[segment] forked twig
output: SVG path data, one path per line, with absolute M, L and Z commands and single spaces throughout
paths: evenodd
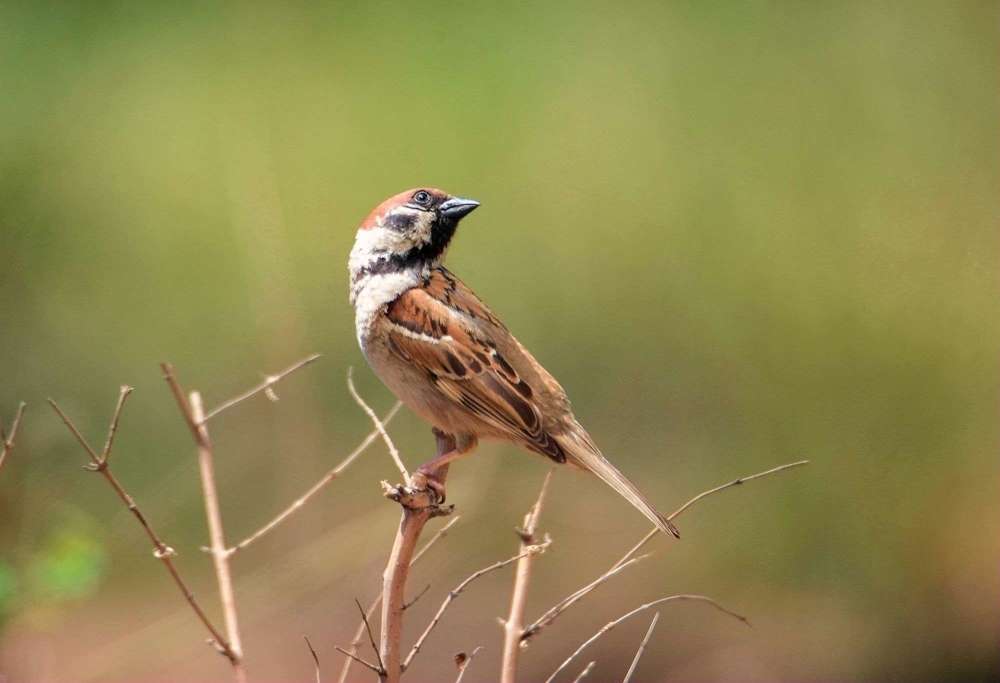
M 368 668 L 381 678 L 384 673 L 382 669 L 355 654 L 344 649 L 339 646 L 334 646 L 336 650 L 350 659 L 359 663 Z
M 516 678 L 523 622 L 534 557 L 529 554 L 520 559 L 517 566 L 508 617 L 504 623 L 504 645 L 501 664 L 501 683 L 514 683 Z M 519 533 L 522 552 L 533 543 L 548 488 L 554 469 L 550 468 L 546 475 L 535 503 L 525 516 L 523 526 Z
M 455 515 L 425 543 L 420 550 L 416 552 L 410 564 L 411 568 L 433 547 L 436 542 L 445 536 L 454 524 L 458 522 L 461 516 Z M 370 621 L 374 615 L 375 611 L 381 603 L 382 597 L 381 592 L 372 602 L 365 611 L 365 618 L 360 622 L 350 645 L 351 651 L 356 653 L 357 648 L 360 644 L 366 628 L 365 620 Z M 346 683 L 353 659 L 346 658 L 338 679 L 338 683 Z
M 541 543 L 529 546 L 521 553 L 508 559 L 497 562 L 473 573 L 450 591 L 429 624 L 415 642 L 402 665 L 403 672 L 408 668 L 430 634 L 439 623 L 444 613 L 455 599 L 475 580 L 487 574 L 509 565 L 529 555 L 536 555 L 545 551 L 551 543 L 551 539 L 547 538 Z
M 551 683 L 556 677 L 561 672 L 585 649 L 603 635 L 634 615 L 657 605 L 679 600 L 700 601 L 706 602 L 720 611 L 740 621 L 749 626 L 749 621 L 743 616 L 729 610 L 722 606 L 714 600 L 705 596 L 686 594 L 681 594 L 666 597 L 645 603 L 601 627 L 596 633 L 585 641 L 568 657 L 560 665 L 546 680 L 545 683 Z
M 656 612 L 638 649 L 622 683 L 629 683 L 633 674 L 637 668 L 640 659 L 650 639 L 661 613 Z
M 545 627 L 550 624 L 567 609 L 626 567 L 631 565 L 636 554 L 653 538 L 661 531 L 654 526 L 648 533 L 616 562 L 612 567 L 590 584 L 568 596 L 547 611 L 538 619 L 523 630 L 520 637 L 521 647 L 525 646 Z M 709 496 L 750 481 L 809 463 L 808 459 L 786 464 L 734 480 L 703 492 L 690 499 L 667 517 L 667 521 L 672 521 L 697 503 Z
M 18 429 L 27 404 L 24 401 L 20 402 L 13 421 L 9 435 L 5 431 L 1 423 L 0 426 L 0 456 L 0 467 L 1 469 L 7 457 L 13 450 Z
M 372 421 L 375 427 L 382 437 L 405 483 L 411 478 L 394 443 L 380 420 L 374 411 L 363 399 L 357 391 L 353 382 L 353 368 L 349 368 L 347 375 L 347 384 L 349 392 L 354 400 L 368 416 Z
M 336 466 L 329 471 L 302 495 L 269 522 L 227 550 L 230 555 L 242 550 L 275 528 L 303 506 L 315 495 L 337 478 L 379 437 L 379 431 L 375 429 L 365 437 L 358 447 Z M 403 404 L 397 401 L 382 420 L 382 424 L 388 424 L 395 416 Z
M 198 424 L 203 424 L 228 409 L 262 392 L 268 392 L 269 396 L 273 395 L 273 386 L 291 374 L 318 360 L 322 355 L 317 353 L 309 356 L 275 374 L 266 376 L 261 383 L 241 394 L 224 402 L 206 413 Z
M 211 622 L 178 571 L 173 561 L 176 552 L 169 546 L 165 544 L 152 528 L 132 497 L 125 490 L 112 473 L 110 466 L 106 460 L 102 461 L 94 449 L 89 445 L 70 418 L 65 414 L 54 400 L 50 398 L 49 403 L 88 455 L 91 461 L 87 469 L 101 474 L 142 527 L 154 548 L 154 557 L 162 562 L 176 585 L 199 620 L 211 636 L 211 644 L 235 666 L 238 659 L 227 640 Z M 127 394 L 131 389 L 123 386 L 122 392 Z

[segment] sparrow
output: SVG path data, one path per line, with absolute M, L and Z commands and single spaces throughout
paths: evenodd
M 505 440 L 557 462 L 593 472 L 663 531 L 680 537 L 676 527 L 654 508 L 638 488 L 605 457 L 573 413 L 565 391 L 476 294 L 442 264 L 460 221 L 480 205 L 477 201 L 453 196 L 435 188 L 418 188 L 394 195 L 375 207 L 359 227 L 349 259 L 350 301 L 355 310 L 356 332 L 360 347 L 373 371 L 402 402 L 431 425 L 439 443 L 438 456 L 419 467 L 413 478 L 444 500 L 444 486 L 434 475 L 452 462 L 473 452 L 480 438 Z

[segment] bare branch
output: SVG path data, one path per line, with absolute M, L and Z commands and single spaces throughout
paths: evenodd
M 573 683 L 578 683 L 589 675 L 596 664 L 596 661 L 590 661 L 586 666 L 577 676 L 573 681 Z
M 525 642 L 554 621 L 567 609 L 628 567 L 648 557 L 649 553 L 638 557 L 634 557 L 621 564 L 616 565 L 593 581 L 568 596 L 556 604 L 530 625 L 522 630 L 521 641 Z
M 404 482 L 409 482 L 410 476 L 400 456 L 399 452 L 385 428 L 383 424 L 375 413 L 362 398 L 355 388 L 353 381 L 353 368 L 349 368 L 347 375 L 347 383 L 348 389 L 352 397 L 362 410 L 367 414 L 382 437 L 402 477 Z
M 0 424 L 0 446 L 3 446 L 0 450 L 0 467 L 1 469 L 9 453 L 13 451 L 15 440 L 20 423 L 27 404 L 22 401 L 19 404 L 15 417 L 11 425 L 11 429 L 9 435 L 4 430 L 2 424 Z
M 478 646 L 470 653 L 461 652 L 455 655 L 455 661 L 458 668 L 458 674 L 455 680 L 455 683 L 461 683 L 466 671 L 474 658 L 483 648 L 482 646 Z
M 427 593 L 431 586 L 429 582 L 413 599 L 409 601 L 404 603 L 402 609 L 406 610 L 412 607 L 423 595 Z
M 622 683 L 629 683 L 635 670 L 637 669 L 638 663 L 648 643 L 654 630 L 660 615 L 658 611 L 653 618 L 628 670 Z
M 303 637 L 314 662 L 314 667 L 315 683 L 322 683 L 321 678 L 320 660 L 316 651 L 312 645 L 308 637 L 304 635 Z
M 120 393 L 112 419 L 110 423 L 104 447 L 101 454 L 101 461 L 105 463 L 110 455 L 118 428 L 121 414 L 123 410 L 125 402 L 132 392 L 133 388 L 123 384 L 120 388 Z
M 402 485 L 394 487 L 383 481 L 384 496 L 400 504 L 402 511 L 401 517 L 383 575 L 379 649 L 384 668 L 383 683 L 398 683 L 403 672 L 401 643 L 406 585 L 416 545 L 426 523 L 435 516 L 449 515 L 454 507 L 438 505 L 437 495 L 429 490 Z M 455 442 L 436 432 L 437 458 L 444 456 L 455 448 Z M 444 487 L 449 468 L 445 464 L 428 473 Z
M 47 400 L 91 459 L 92 467 L 88 468 L 101 474 L 140 524 L 154 548 L 154 557 L 162 562 L 176 585 L 195 614 L 209 633 L 213 644 L 234 666 L 238 659 L 231 646 L 209 619 L 178 571 L 173 561 L 177 551 L 164 543 L 152 528 L 132 498 L 113 475 L 107 462 L 102 462 L 95 451 L 89 445 L 71 420 L 51 398 Z
M 206 515 L 210 536 L 211 548 L 228 640 L 238 660 L 234 665 L 237 681 L 245 681 L 246 677 L 242 662 L 243 654 L 239 629 L 235 596 L 224 535 L 224 531 L 215 480 L 213 448 L 204 419 L 203 406 L 201 396 L 198 391 L 192 391 L 188 399 L 192 410 L 191 416 L 197 427 L 196 442 Z
M 710 598 L 699 595 L 681 594 L 662 598 L 643 604 L 618 618 L 606 624 L 582 644 L 546 679 L 545 683 L 550 683 L 586 648 L 603 635 L 631 617 L 645 610 L 660 604 L 675 601 L 699 601 L 706 602 L 720 611 L 740 621 L 749 626 L 749 621 L 743 616 L 729 610 Z
M 430 538 L 420 550 L 416 552 L 410 564 L 412 568 L 434 545 L 439 540 L 444 537 L 454 524 L 458 522 L 461 516 L 456 514 L 440 529 Z M 350 646 L 351 651 L 356 653 L 365 632 L 365 623 L 363 619 L 358 625 L 353 639 Z M 368 607 L 365 613 L 365 618 L 370 621 L 374 615 L 375 611 L 381 603 L 383 595 L 379 594 Z M 351 667 L 352 661 L 349 657 L 345 661 L 338 679 L 338 683 L 345 683 Z
M 385 668 L 380 655 L 366 611 L 362 607 L 359 600 L 355 599 L 355 602 L 361 615 L 370 643 L 377 660 L 379 670 L 384 672 Z
M 235 397 L 224 402 L 204 415 L 200 424 L 204 424 L 224 411 L 237 405 L 261 392 L 268 392 L 269 397 L 273 395 L 273 386 L 288 376 L 321 358 L 321 354 L 313 354 L 275 374 L 266 376 L 262 382 L 251 389 Z
M 546 626 L 550 624 L 563 612 L 620 571 L 633 563 L 635 555 L 653 538 L 661 531 L 654 527 L 606 572 L 591 583 L 563 599 L 541 617 L 523 630 L 520 639 L 522 648 L 527 646 L 528 642 Z M 667 517 L 667 521 L 672 521 L 704 498 L 732 487 L 795 467 L 808 464 L 808 459 L 783 465 L 758 473 L 740 478 L 701 493 L 689 500 Z
M 808 459 L 778 466 L 762 472 L 740 478 L 701 493 L 689 500 L 668 516 L 667 519 L 672 521 L 698 502 L 709 496 L 750 481 L 796 467 L 809 464 Z M 637 552 L 651 539 L 655 536 L 655 532 L 651 530 L 647 535 L 619 560 L 618 564 L 622 563 Z
M 521 553 L 505 560 L 497 562 L 473 573 L 448 594 L 435 615 L 415 643 L 402 665 L 403 672 L 407 669 L 422 647 L 427 638 L 440 621 L 444 613 L 455 599 L 474 581 L 486 574 L 498 570 L 519 560 L 529 555 L 536 555 L 545 551 L 551 543 L 551 539 L 547 537 L 542 543 L 529 546 Z
M 346 650 L 338 646 L 334 646 L 337 651 L 354 661 L 358 662 L 371 670 L 381 678 L 385 673 L 378 667 L 353 653 Z
M 508 616 L 504 624 L 504 644 L 501 667 L 501 683 L 515 683 L 525 611 L 533 561 L 533 556 L 529 554 L 520 559 L 517 566 Z M 533 542 L 544 501 L 554 469 L 550 468 L 546 475 L 535 503 L 525 516 L 523 526 L 519 534 L 521 541 L 520 547 L 522 552 Z
M 328 472 L 301 496 L 269 522 L 226 551 L 230 554 L 242 550 L 272 530 L 305 505 L 310 499 L 334 480 L 364 452 L 380 435 L 377 429 L 369 433 L 356 449 L 349 454 L 342 462 Z M 382 420 L 382 424 L 388 424 L 401 408 L 402 403 L 397 401 Z

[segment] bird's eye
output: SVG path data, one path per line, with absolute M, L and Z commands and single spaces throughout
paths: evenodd
M 413 195 L 412 200 L 417 204 L 421 206 L 427 207 L 431 204 L 432 200 L 430 193 L 424 190 L 419 190 Z

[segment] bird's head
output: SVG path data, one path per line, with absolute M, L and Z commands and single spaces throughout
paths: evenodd
M 424 265 L 440 259 L 446 250 L 461 219 L 480 205 L 477 201 L 455 197 L 439 189 L 419 188 L 406 191 L 388 198 L 377 206 L 362 223 L 357 233 L 352 259 L 352 271 L 356 255 L 363 258 L 370 269 L 380 270 L 396 270 Z

